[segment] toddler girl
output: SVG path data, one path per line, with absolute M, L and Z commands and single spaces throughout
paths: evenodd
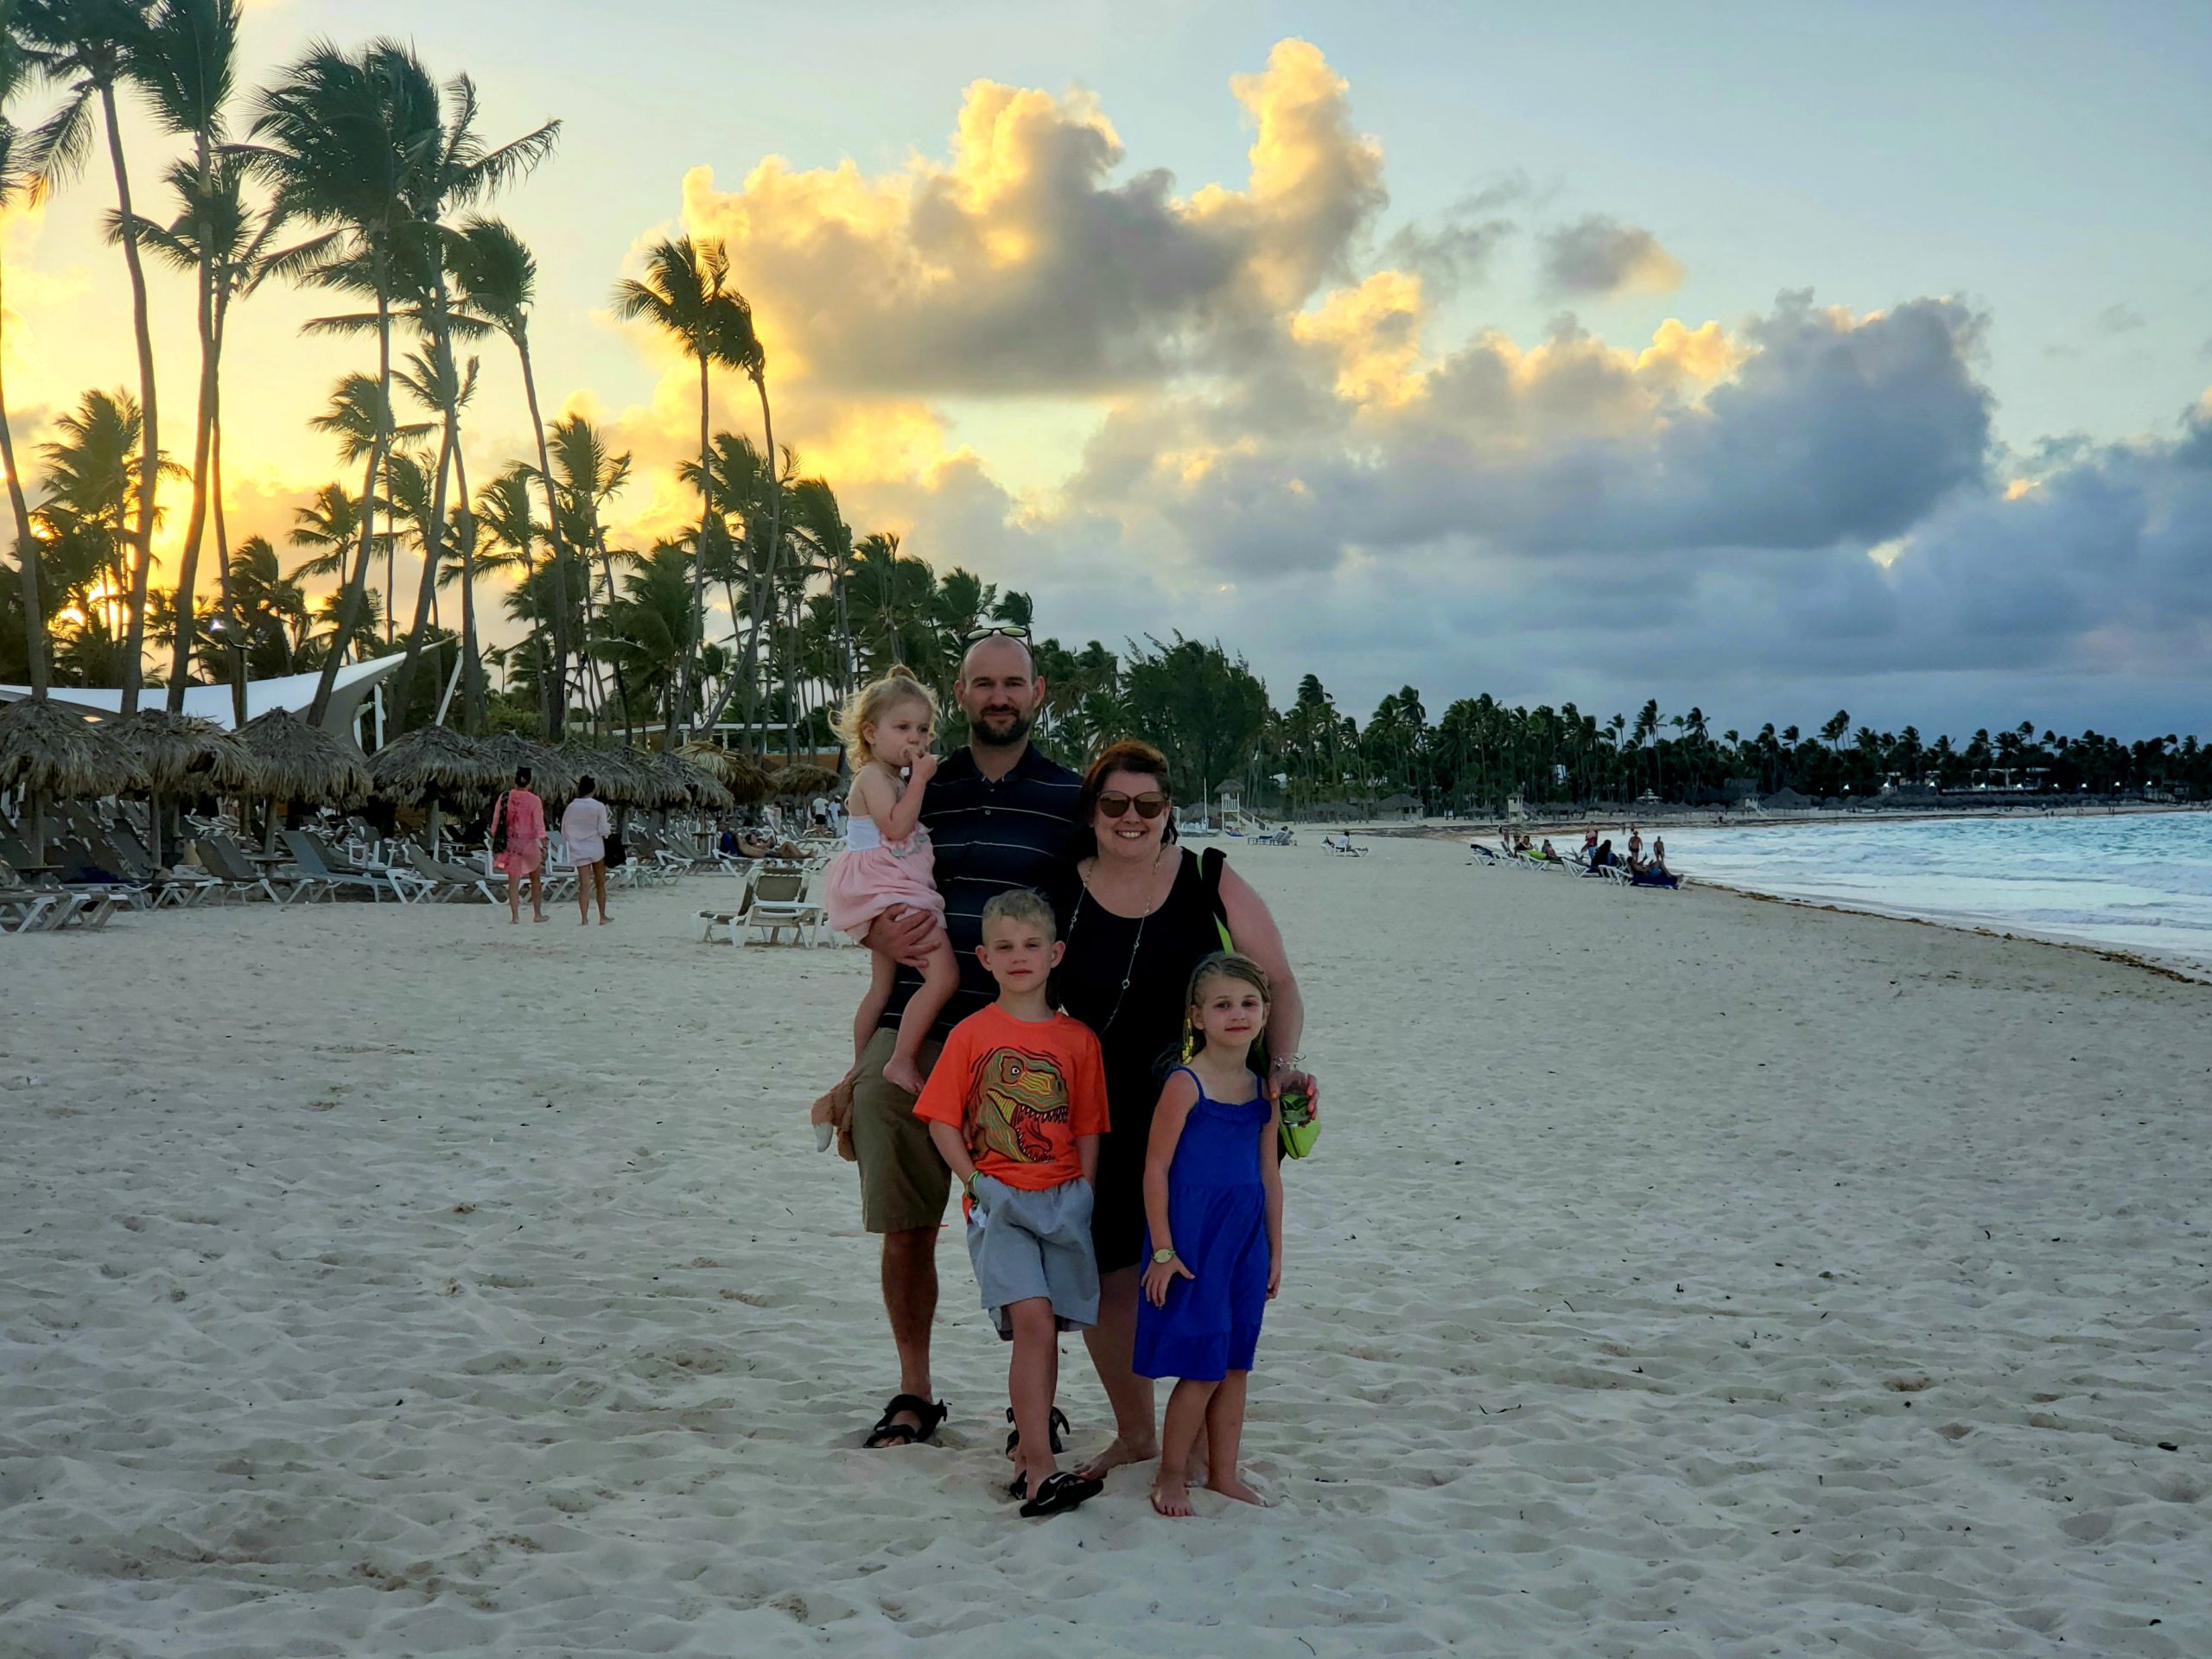
M 959 982 L 957 964 L 944 926 L 944 902 L 934 886 L 928 832 L 918 823 L 926 785 L 938 764 L 928 750 L 937 709 L 934 698 L 909 670 L 901 666 L 864 689 L 842 709 L 836 726 L 855 775 L 848 800 L 848 848 L 831 867 L 823 897 L 830 925 L 860 941 L 880 914 L 893 906 L 928 910 L 938 922 L 923 980 L 900 1015 L 894 1053 L 883 1067 L 885 1079 L 915 1095 L 925 1083 L 916 1058 L 932 1023 Z M 897 963 L 891 956 L 874 950 L 871 986 L 856 1014 L 854 1029 L 855 1058 L 873 1037 L 892 994 Z
M 1167 1078 L 1152 1123 L 1144 1182 L 1148 1230 L 1133 1369 L 1141 1376 L 1179 1378 L 1166 1408 L 1152 1504 L 1164 1516 L 1188 1516 L 1187 1462 L 1201 1427 L 1207 1436 L 1207 1485 L 1224 1497 L 1255 1503 L 1261 1500 L 1236 1475 L 1248 1383 L 1265 1303 L 1277 1294 L 1281 1280 L 1282 1194 L 1276 1149 L 1280 1119 L 1262 1081 L 1270 987 L 1263 969 L 1246 957 L 1217 953 L 1200 962 L 1186 999 L 1197 1051 Z

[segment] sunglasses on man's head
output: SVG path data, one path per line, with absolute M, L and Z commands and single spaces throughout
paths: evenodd
M 1171 803 L 1165 794 L 1154 791 L 1133 797 L 1119 791 L 1107 791 L 1100 794 L 1096 800 L 1097 810 L 1110 820 L 1124 817 L 1133 805 L 1141 817 L 1147 821 L 1158 818 Z
M 961 636 L 959 643 L 963 652 L 984 640 L 995 637 L 1007 638 L 1027 645 L 1032 639 L 1032 631 L 1027 626 L 998 625 L 978 629 Z

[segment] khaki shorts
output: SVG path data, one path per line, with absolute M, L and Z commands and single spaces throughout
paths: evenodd
M 862 1052 L 854 1079 L 852 1132 L 861 1173 L 863 1225 L 869 1232 L 886 1233 L 936 1227 L 943 1222 L 951 1184 L 950 1172 L 934 1145 L 926 1123 L 913 1115 L 914 1096 L 884 1079 L 881 1070 L 896 1048 L 896 1032 L 887 1027 L 877 1031 Z M 932 1040 L 923 1043 L 918 1058 L 925 1071 L 935 1061 L 943 1045 Z

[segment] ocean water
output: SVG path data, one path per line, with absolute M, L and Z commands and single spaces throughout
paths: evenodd
M 1687 875 L 1765 893 L 1961 925 L 1979 926 L 2114 948 L 2212 976 L 2212 813 L 2195 811 L 2131 815 L 1803 824 L 1665 832 L 1669 867 Z

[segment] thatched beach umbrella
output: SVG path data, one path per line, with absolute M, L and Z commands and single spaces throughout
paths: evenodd
M 767 771 L 751 757 L 701 740 L 683 744 L 677 752 L 679 756 L 694 766 L 711 773 L 729 794 L 734 804 L 753 804 L 769 798 L 773 791 Z
M 259 785 L 262 770 L 253 751 L 236 734 L 201 717 L 170 714 L 162 709 L 142 709 L 134 715 L 109 723 L 106 728 L 136 760 L 145 776 L 147 788 L 155 793 L 197 792 L 213 793 L 250 792 Z
M 135 759 L 145 778 L 157 860 L 168 863 L 166 797 L 205 793 L 250 794 L 258 787 L 262 770 L 251 750 L 235 734 L 205 719 L 156 709 L 144 709 L 109 724 L 107 729 Z
M 504 776 L 479 742 L 434 723 L 407 733 L 382 747 L 369 761 L 369 770 L 379 793 L 392 800 L 427 804 L 431 855 L 438 855 L 442 810 L 448 804 L 470 802 L 502 784 Z
M 673 789 L 683 791 L 683 799 L 670 801 L 671 806 L 695 805 L 712 813 L 729 810 L 735 804 L 732 791 L 727 788 L 714 772 L 681 755 L 659 754 L 654 758 L 656 770 L 667 777 Z
M 797 763 L 781 767 L 770 774 L 770 783 L 776 794 L 785 798 L 820 794 L 834 790 L 838 781 L 838 774 L 827 768 L 808 763 Z
M 599 748 L 571 741 L 561 745 L 556 756 L 571 775 L 570 789 L 575 780 L 588 773 L 594 778 L 596 798 L 617 807 L 646 804 L 656 789 L 648 774 L 641 770 L 639 752 L 623 748 Z
M 527 766 L 532 773 L 532 788 L 550 810 L 564 804 L 573 795 L 580 772 L 569 753 L 512 734 L 504 734 L 482 741 L 480 746 L 487 760 L 497 769 L 499 787 L 507 786 L 518 769 Z
M 29 802 L 28 845 L 33 864 L 43 864 L 45 856 L 44 808 L 49 799 L 95 798 L 145 786 L 145 775 L 130 753 L 104 729 L 75 713 L 48 701 L 33 698 L 0 706 L 0 789 L 21 789 Z
M 273 846 L 278 805 L 285 802 L 342 806 L 372 794 L 375 788 L 365 758 L 356 747 L 277 708 L 259 715 L 240 728 L 239 735 L 260 764 L 262 773 L 256 791 L 270 803 L 264 847 Z

